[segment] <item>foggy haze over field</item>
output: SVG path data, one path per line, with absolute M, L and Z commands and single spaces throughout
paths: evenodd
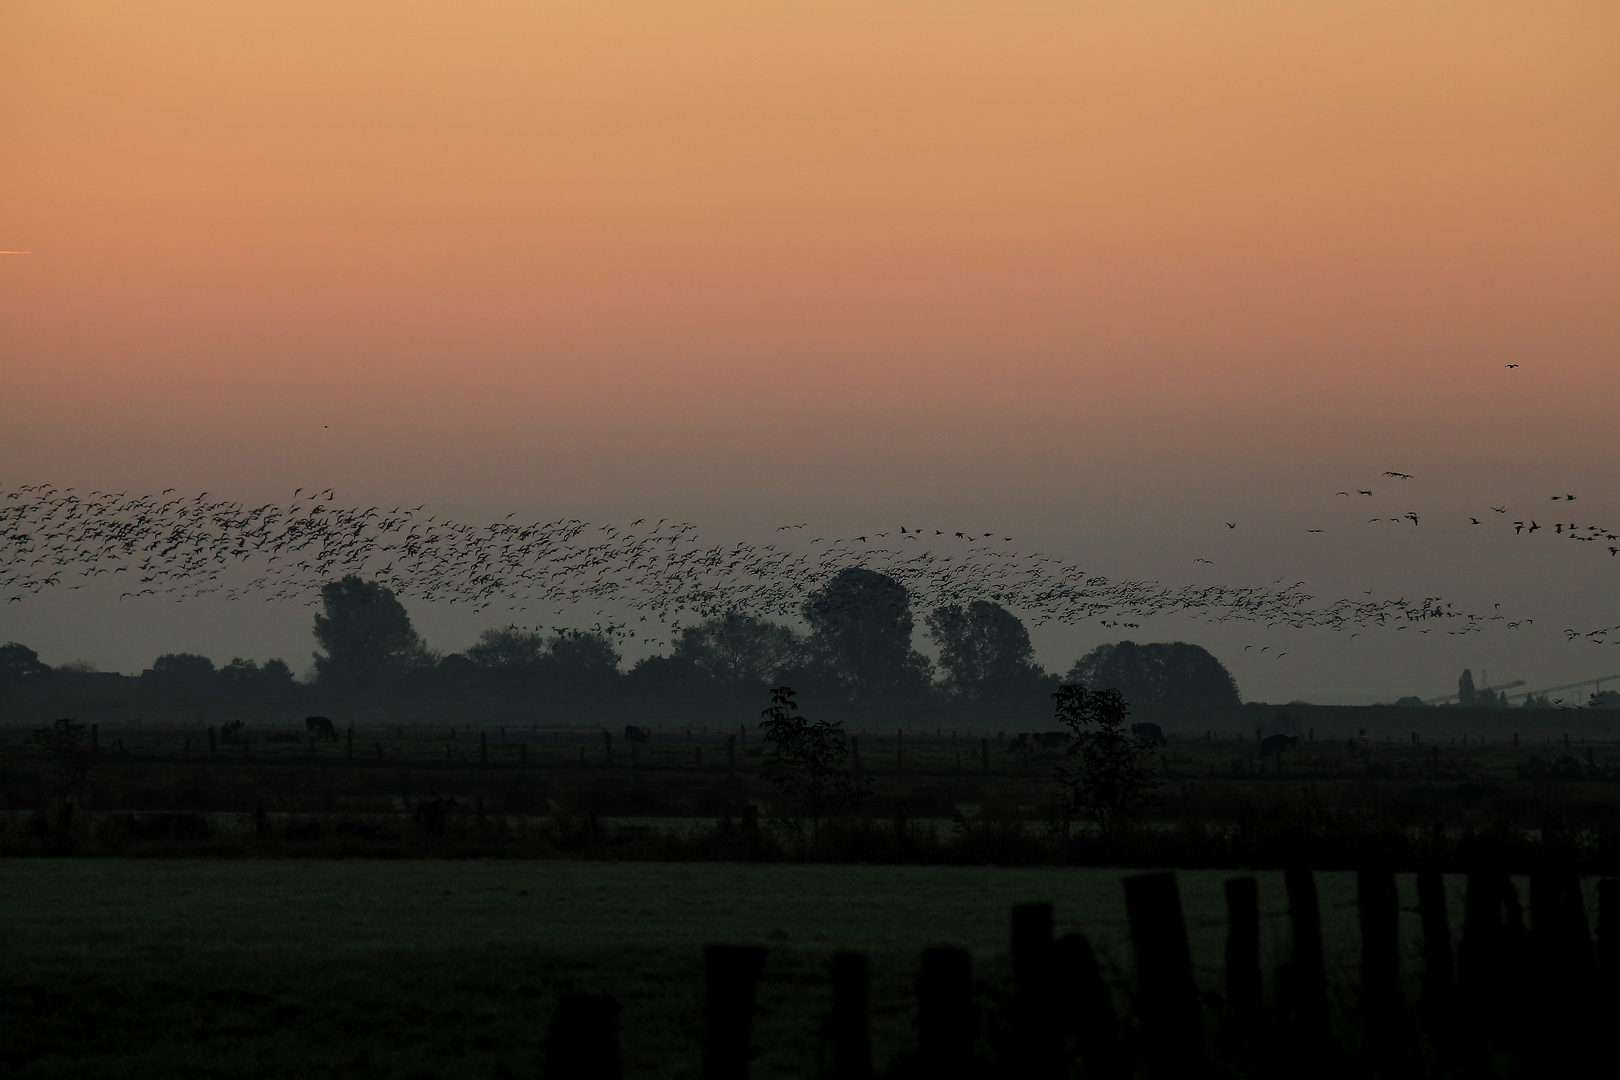
M 248 11 L 62 3 L 8 8 L 0 41 L 4 190 L 0 264 L 0 491 L 34 485 L 290 506 L 294 489 L 334 489 L 336 506 L 410 507 L 478 529 L 500 522 L 691 523 L 704 545 L 892 547 L 904 525 L 945 556 L 957 531 L 984 537 L 1009 564 L 1036 552 L 1091 579 L 1153 583 L 1163 590 L 1299 588 L 1312 606 L 1440 599 L 1480 623 L 1326 628 L 1103 609 L 1069 622 L 1014 605 L 1050 671 L 1109 641 L 1192 641 L 1222 659 L 1248 700 L 1365 703 L 1447 693 L 1463 667 L 1537 688 L 1620 672 L 1620 601 L 1617 405 L 1620 140 L 1613 125 L 1615 12 L 1597 5 L 1476 11 L 1462 35 L 1444 4 L 1410 11 L 1345 5 L 1118 5 L 934 13 L 916 5 L 754 8 L 714 2 L 661 12 L 476 4 L 453 19 L 432 5 Z M 45 660 L 136 672 L 166 651 L 309 662 L 316 583 L 297 595 L 123 597 L 127 586 L 70 574 L 0 606 L 0 641 L 25 641 Z M 519 611 L 398 589 L 427 645 L 449 653 L 505 623 L 583 628 L 626 613 L 587 603 Z M 640 638 L 622 645 L 627 663 L 657 650 Z M 6 570 L 24 557 L 0 540 Z

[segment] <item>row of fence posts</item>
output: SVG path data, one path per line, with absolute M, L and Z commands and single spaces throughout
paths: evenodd
M 1224 1008 L 1227 1045 L 1241 1055 L 1280 1054 L 1297 1075 L 1338 1053 L 1331 1021 L 1316 882 L 1311 870 L 1285 873 L 1292 933 L 1292 960 L 1281 974 L 1270 1026 L 1265 1026 L 1258 881 L 1235 877 L 1224 885 L 1228 916 L 1224 998 L 1197 987 L 1176 879 L 1170 871 L 1126 877 L 1123 883 L 1136 970 L 1134 1038 L 1128 1038 L 1088 938 L 1076 933 L 1054 940 L 1052 904 L 1019 904 L 1012 908 L 1011 943 L 1015 1003 L 998 1032 L 995 1075 L 1027 1080 L 1060 1080 L 1079 1059 L 1088 1077 L 1122 1080 L 1135 1074 L 1138 1053 L 1147 1077 L 1181 1080 L 1212 1075 L 1204 1015 L 1205 1004 Z M 1465 924 L 1454 962 L 1442 875 L 1435 871 L 1417 875 L 1424 964 L 1423 1009 L 1431 1032 L 1467 1073 L 1478 1073 L 1489 1044 L 1517 1053 L 1528 1075 L 1562 1075 L 1577 1067 L 1608 1033 L 1601 1020 L 1613 1003 L 1620 966 L 1620 878 L 1599 884 L 1598 950 L 1593 946 L 1578 878 L 1568 869 L 1550 868 L 1531 874 L 1531 931 L 1525 936 L 1515 888 L 1505 872 L 1484 870 L 1468 874 Z M 1416 1066 L 1400 975 L 1397 892 L 1393 873 L 1373 867 L 1356 876 L 1361 939 L 1358 1014 L 1364 1053 L 1396 1071 Z M 939 1080 L 964 1080 L 986 1074 L 987 1065 L 973 1054 L 985 1021 L 974 999 L 971 956 L 965 949 L 925 948 L 916 977 L 917 1050 L 894 1074 Z M 758 946 L 706 946 L 701 1073 L 704 1080 L 747 1080 L 756 984 L 768 954 Z M 542 1076 L 548 1080 L 617 1080 L 621 1074 L 616 1000 L 599 995 L 565 997 L 552 1016 Z M 865 955 L 841 952 L 832 958 L 832 1008 L 824 1026 L 832 1080 L 870 1080 L 869 973 Z

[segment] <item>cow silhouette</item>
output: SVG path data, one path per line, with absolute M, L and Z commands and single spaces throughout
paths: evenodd
M 1162 729 L 1158 724 L 1149 722 L 1132 723 L 1131 731 L 1139 740 L 1161 746 L 1165 745 L 1167 741 Z
M 1261 759 L 1297 747 L 1300 738 L 1295 735 L 1288 735 L 1276 734 L 1265 738 L 1262 742 L 1258 755 Z
M 313 740 L 336 742 L 340 740 L 332 721 L 324 716 L 307 716 L 306 721 L 306 728 L 309 735 Z

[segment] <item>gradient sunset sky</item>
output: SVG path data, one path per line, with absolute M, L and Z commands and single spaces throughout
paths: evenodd
M 1356 703 L 1446 692 L 1463 666 L 1541 686 L 1620 671 L 1620 648 L 1566 642 L 1563 631 L 1620 624 L 1620 560 L 1599 547 L 1517 537 L 1488 506 L 1556 522 L 1552 493 L 1579 493 L 1576 521 L 1620 527 L 1620 7 L 1612 2 L 646 3 L 49 3 L 0 3 L 0 250 L 0 304 L 0 483 L 211 493 L 258 503 L 329 485 L 349 504 L 420 502 L 464 520 L 677 517 L 717 538 L 760 539 L 790 520 L 843 536 L 911 522 L 999 530 L 1107 576 L 1241 585 L 1304 579 L 1318 595 L 1438 596 L 1535 623 L 1471 636 L 1301 633 L 1158 618 L 1129 637 L 1205 643 L 1233 668 L 1245 698 Z M 27 641 L 47 659 L 138 671 L 162 650 L 309 660 L 308 608 L 126 601 L 92 589 L 48 592 L 0 611 L 0 639 Z M 432 646 L 462 649 L 491 621 L 407 601 Z M 1121 631 L 1095 626 L 1041 631 L 1040 659 L 1056 669 Z M 1414 512 L 1421 526 L 1370 528 L 1366 517 Z M 1290 651 L 1282 662 L 1247 658 L 1254 642 Z

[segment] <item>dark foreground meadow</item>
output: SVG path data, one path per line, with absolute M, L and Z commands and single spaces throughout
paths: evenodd
M 1089 938 L 1132 1047 L 1135 963 L 1120 873 L 1108 870 L 500 861 L 57 860 L 0 861 L 0 1071 L 12 1077 L 497 1077 L 538 1075 L 549 1017 L 565 994 L 604 993 L 618 1000 L 625 1077 L 696 1077 L 701 1073 L 705 943 L 765 946 L 751 1048 L 754 1078 L 821 1076 L 828 1054 L 823 1025 L 832 1003 L 830 964 L 835 951 L 863 951 L 871 967 L 872 1058 L 879 1072 L 903 1072 L 918 1039 L 915 976 L 923 948 L 950 944 L 971 953 L 974 1002 L 985 1018 L 973 1051 L 989 1062 L 996 1040 L 1017 1028 L 1008 916 L 1015 902 L 1051 901 L 1055 936 L 1080 931 Z M 1194 970 L 1214 1058 L 1227 1075 L 1299 1074 L 1250 1066 L 1234 1049 L 1225 980 L 1226 872 L 1192 871 L 1177 875 Z M 1317 874 L 1334 1049 L 1323 1068 L 1343 1075 L 1398 1075 L 1365 1062 L 1354 1008 L 1361 950 L 1355 874 Z M 1281 874 L 1259 873 L 1260 949 L 1267 1007 L 1280 1015 L 1290 1007 L 1276 977 L 1291 951 L 1287 900 Z M 1422 949 L 1414 880 L 1397 877 L 1404 996 L 1412 1004 L 1424 1000 L 1418 974 Z M 1426 1035 L 1413 1042 L 1407 1063 L 1450 1072 Z M 1463 879 L 1446 878 L 1449 924 L 1463 926 Z M 1490 1075 L 1536 1075 L 1536 1069 L 1497 1054 Z M 1595 913 L 1595 883 L 1587 881 L 1584 900 Z

